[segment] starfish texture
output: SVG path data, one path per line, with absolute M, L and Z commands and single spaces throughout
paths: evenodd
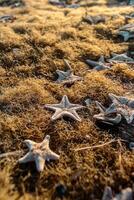
M 93 116 L 94 118 L 108 124 L 114 125 L 112 124 L 119 124 L 121 121 L 121 115 L 119 114 L 113 115 L 113 109 L 114 111 L 113 103 L 109 108 L 105 108 L 102 104 L 97 101 L 96 100 L 96 104 L 98 108 L 100 111 L 100 113 Z
M 81 121 L 81 119 L 77 113 L 76 110 L 78 110 L 84 107 L 85 106 L 78 105 L 80 104 L 74 104 L 70 103 L 68 97 L 65 95 L 64 95 L 60 103 L 58 104 L 48 104 L 44 106 L 49 109 L 56 111 L 55 112 L 51 119 L 52 119 L 52 121 L 60 118 L 64 116 L 67 116 L 75 120 L 80 121 Z
M 134 37 L 134 23 L 130 24 L 128 24 L 120 28 L 118 34 L 119 35 L 123 37 L 124 41 L 128 41 L 129 39 L 133 39 Z
M 131 124 L 133 122 L 134 118 L 134 100 L 126 98 L 127 97 L 118 96 L 111 93 L 110 92 L 109 96 L 113 103 L 112 106 L 113 104 L 113 108 L 112 112 L 114 113 L 114 112 L 122 115 L 126 120 L 128 124 Z
M 47 161 L 51 160 L 55 160 L 59 159 L 59 155 L 58 155 L 51 150 L 50 151 L 49 144 L 50 137 L 48 134 L 43 141 L 44 142 L 38 143 L 37 143 L 33 141 L 29 140 L 25 140 L 24 142 L 25 142 L 29 149 L 29 151 L 25 156 L 20 159 L 19 158 L 19 163 L 26 163 L 31 161 L 35 161 L 36 167 L 39 172 L 43 171 L 45 164 L 46 159 Z
M 112 58 L 108 60 L 108 62 L 113 63 L 123 63 L 126 62 L 124 63 L 134 64 L 134 61 L 131 57 L 127 56 L 127 53 L 122 54 L 118 54 L 112 53 Z
M 57 75 L 58 73 L 58 77 L 57 81 L 58 83 L 62 82 L 64 84 L 70 84 L 75 82 L 76 81 L 82 80 L 82 77 L 81 77 L 74 75 L 71 67 L 67 61 L 65 60 L 64 59 L 65 65 L 70 69 L 66 70 L 68 71 L 56 70 Z
M 133 192 L 132 188 L 129 188 L 129 187 L 125 189 L 121 190 L 122 191 L 118 194 L 114 195 L 113 194 L 111 187 L 107 186 L 104 191 L 103 195 L 102 200 L 133 200 Z
M 94 60 L 87 59 L 86 62 L 89 66 L 93 67 L 93 69 L 99 71 L 107 69 L 110 69 L 110 67 L 105 64 L 104 56 L 101 56 L 99 60 L 98 59 L 98 63 L 97 61 L 92 61 Z

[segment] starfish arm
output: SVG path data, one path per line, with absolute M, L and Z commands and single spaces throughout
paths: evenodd
M 58 160 L 60 156 L 51 150 L 49 149 L 45 157 L 45 158 L 47 161 L 52 160 Z
M 67 96 L 68 95 L 64 95 L 62 99 L 60 104 L 62 104 L 64 108 L 68 108 L 68 107 L 70 104 L 69 100 Z
M 63 107 L 63 105 L 61 104 L 47 104 L 46 103 L 45 108 L 55 111 L 58 109 L 62 109 Z
M 67 60 L 65 59 L 63 60 L 65 65 L 70 71 L 71 73 L 72 71 L 72 70 L 71 66 Z
M 46 136 L 42 142 L 42 144 L 44 147 L 49 148 L 50 136 L 51 135 L 46 135 Z
M 91 59 L 87 59 L 86 62 L 89 66 L 94 67 L 96 67 L 98 64 L 98 62 L 90 60 Z
M 120 114 L 117 114 L 117 116 L 115 118 L 106 116 L 102 114 L 100 114 L 92 116 L 96 119 L 106 122 L 108 122 L 112 124 L 119 124 L 120 123 L 122 118 Z
M 117 111 L 116 105 L 117 104 L 113 103 L 106 109 L 105 113 L 106 111 L 106 114 L 110 114 L 118 112 Z
M 81 122 L 81 119 L 75 110 L 74 109 L 69 112 L 66 112 L 66 116 L 67 116 L 77 121 Z
M 57 109 L 51 118 L 52 122 L 53 121 L 62 117 L 63 115 L 63 111 L 61 109 Z
M 82 80 L 82 77 L 77 76 L 72 73 L 70 76 L 70 79 L 74 82 L 75 81 Z
M 33 155 L 31 152 L 28 152 L 26 155 L 19 159 L 19 163 L 25 163 L 30 162 L 34 160 Z
M 83 108 L 85 108 L 85 106 L 78 104 L 70 104 L 70 105 L 69 109 L 74 110 L 79 110 Z
M 109 67 L 105 65 L 99 64 L 101 65 L 98 65 L 93 69 L 99 71 L 107 69 L 109 69 Z
M 97 101 L 95 101 L 96 104 L 101 113 L 103 113 L 107 110 L 106 109 L 102 104 Z
M 38 155 L 35 157 L 35 160 L 36 168 L 38 172 L 42 172 L 44 170 L 45 162 L 44 158 L 42 156 Z
M 99 59 L 100 64 L 101 63 L 105 63 L 104 56 L 102 54 L 100 58 Z
M 114 93 L 109 93 L 108 95 L 113 103 L 119 103 L 119 97 L 118 96 L 113 94 Z
M 29 149 L 30 150 L 32 150 L 33 146 L 37 144 L 37 143 L 31 140 L 24 140 L 24 142 L 27 146 Z

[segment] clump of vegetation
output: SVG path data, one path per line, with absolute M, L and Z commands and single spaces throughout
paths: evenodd
M 18 160 L 22 155 L 19 154 L 9 157 L 0 158 L 0 200 L 11 200 L 52 199 L 89 199 L 93 200 L 102 198 L 103 192 L 106 185 L 111 186 L 113 191 L 119 192 L 120 187 L 124 188 L 131 187 L 134 180 L 134 155 L 128 148 L 130 141 L 133 141 L 134 126 L 130 125 L 128 126 L 125 120 L 119 125 L 111 126 L 97 122 L 92 116 L 99 113 L 97 108 L 94 101 L 98 101 L 107 108 L 111 102 L 108 96 L 109 92 L 118 95 L 129 96 L 134 98 L 134 80 L 133 65 L 122 63 L 115 63 L 110 66 L 110 70 L 92 71 L 85 62 L 87 58 L 96 61 L 103 55 L 106 60 L 110 58 L 112 53 L 120 54 L 126 52 L 130 53 L 133 46 L 131 41 L 124 42 L 118 38 L 117 32 L 120 27 L 126 24 L 124 14 L 128 14 L 133 12 L 133 8 L 125 6 L 121 7 L 107 7 L 107 0 L 100 0 L 93 6 L 86 9 L 87 14 L 94 16 L 103 14 L 106 18 L 105 24 L 101 23 L 92 25 L 82 20 L 85 15 L 85 6 L 80 7 L 76 9 L 70 8 L 61 8 L 57 6 L 50 5 L 48 2 L 40 0 L 27 0 L 24 7 L 13 9 L 8 7 L 0 8 L 0 15 L 9 13 L 16 16 L 16 20 L 11 23 L 4 23 L 0 22 L 0 128 L 0 154 L 15 151 L 29 151 L 23 142 L 26 138 L 39 143 L 48 135 L 51 135 L 50 148 L 60 156 L 59 161 L 51 162 L 47 162 L 43 172 L 39 174 L 36 170 L 35 163 L 18 164 Z M 67 95 L 71 103 L 80 104 L 86 107 L 78 111 L 82 120 L 81 122 L 76 122 L 69 118 L 60 119 L 53 122 L 51 120 L 52 112 L 44 108 L 44 104 L 52 104 L 59 103 L 64 95 Z M 84 79 L 67 86 L 56 82 L 57 78 L 56 69 L 65 71 L 64 59 L 68 60 L 74 73 Z M 88 97 L 91 101 L 90 106 L 85 106 L 85 101 Z M 12 2 L 10 1 L 0 1 L 0 6 L 5 4 L 1 2 Z M 81 1 L 81 5 L 86 5 L 85 1 Z M 82 150 L 78 150 L 86 147 L 91 147 Z M 133 18 L 128 20 L 133 23 Z

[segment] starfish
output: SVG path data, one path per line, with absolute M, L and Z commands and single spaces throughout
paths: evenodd
M 33 161 L 35 161 L 37 171 L 41 172 L 42 171 L 43 171 L 45 165 L 45 161 L 55 160 L 59 159 L 59 155 L 58 155 L 51 150 L 50 151 L 49 144 L 50 137 L 51 136 L 47 135 L 44 140 L 40 143 L 37 143 L 31 140 L 26 140 L 24 141 L 28 147 L 29 148 L 29 152 L 23 157 L 19 159 L 19 163 L 25 163 Z
M 129 40 L 129 39 L 133 39 L 134 37 L 134 23 L 130 23 L 132 24 L 128 24 L 124 26 L 119 29 L 118 35 L 122 36 L 125 42 Z
M 133 200 L 133 192 L 132 188 L 129 188 L 129 187 L 125 189 L 121 190 L 122 191 L 118 194 L 114 195 L 113 194 L 111 187 L 107 186 L 107 188 L 106 186 L 103 194 L 102 200 Z
M 100 113 L 96 115 L 93 116 L 94 118 L 108 124 L 114 125 L 112 124 L 119 124 L 121 121 L 121 116 L 122 115 L 118 114 L 115 116 L 113 116 L 113 112 L 114 108 L 112 104 L 109 108 L 105 108 L 102 104 L 97 101 L 96 100 L 96 104 L 98 108 L 100 111 Z
M 110 67 L 106 65 L 104 60 L 104 56 L 101 56 L 99 60 L 98 59 L 98 63 L 97 61 L 92 61 L 94 60 L 87 59 L 86 62 L 89 66 L 93 67 L 93 69 L 99 71 L 107 69 L 110 69 Z
M 110 92 L 109 96 L 113 103 L 112 106 L 113 104 L 113 108 L 112 112 L 115 113 L 121 114 L 126 120 L 128 124 L 131 124 L 133 122 L 134 118 L 134 100 L 126 98 L 127 97 L 118 96 L 111 93 Z
M 131 57 L 127 56 L 127 53 L 120 54 L 112 53 L 112 58 L 107 60 L 109 61 L 107 62 L 114 63 L 124 63 L 125 62 L 130 64 L 134 64 L 134 61 Z
M 80 121 L 81 121 L 81 119 L 77 113 L 76 110 L 78 110 L 84 107 L 85 106 L 82 106 L 78 104 L 74 104 L 70 103 L 67 96 L 65 95 L 64 95 L 60 103 L 58 104 L 48 104 L 44 106 L 49 109 L 56 111 L 55 112 L 51 119 L 52 119 L 52 121 L 60 118 L 64 116 L 67 116 L 75 120 Z
M 75 82 L 76 81 L 82 80 L 82 77 L 81 77 L 74 75 L 71 67 L 67 61 L 68 60 L 64 60 L 65 65 L 69 68 L 68 70 L 64 72 L 65 71 L 60 70 L 56 70 L 56 72 L 58 75 L 59 76 L 57 80 L 58 83 L 62 82 L 64 84 L 71 84 Z

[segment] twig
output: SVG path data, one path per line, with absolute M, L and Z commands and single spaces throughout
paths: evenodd
M 72 149 L 75 151 L 79 151 L 88 149 L 92 149 L 101 147 L 105 146 L 114 142 L 117 142 L 119 140 L 113 139 L 108 142 L 98 145 L 91 146 L 87 147 L 77 148 L 79 149 Z M 123 139 L 123 141 L 124 141 L 124 140 Z

